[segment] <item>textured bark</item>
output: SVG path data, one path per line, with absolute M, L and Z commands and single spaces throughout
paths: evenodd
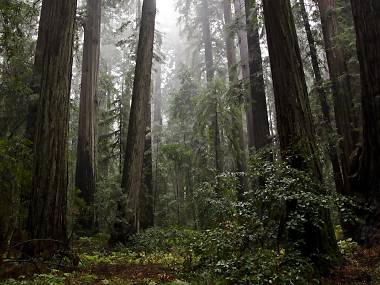
M 363 138 L 363 146 L 359 171 L 356 176 L 354 187 L 356 191 L 363 194 L 367 198 L 373 213 L 367 217 L 366 223 L 362 230 L 361 239 L 366 242 L 379 242 L 380 220 L 380 126 L 380 72 L 379 68 L 380 64 L 380 2 L 377 0 L 351 0 L 352 8 L 356 30 L 357 39 L 358 55 L 360 64 L 362 88 Z
M 123 201 L 119 201 L 118 210 L 118 219 L 115 223 L 111 239 L 111 242 L 126 242 L 129 236 L 139 231 L 140 225 L 140 198 L 142 182 L 142 177 L 144 154 L 145 147 L 147 106 L 149 100 L 151 88 L 151 76 L 153 53 L 153 48 L 156 8 L 156 0 L 144 0 L 143 5 L 138 47 L 137 53 L 135 74 L 132 97 L 131 111 L 130 115 L 123 173 L 122 182 L 123 192 L 128 196 L 126 206 Z
M 109 137 L 109 134 L 113 132 L 113 122 L 105 120 L 110 111 L 114 108 L 113 99 L 113 89 L 110 84 L 106 84 L 105 88 L 99 89 L 97 93 L 98 102 L 97 109 L 97 117 L 98 124 L 96 130 L 96 159 L 97 163 L 96 172 L 96 180 L 100 180 L 108 178 L 112 170 L 112 160 L 109 154 L 110 150 L 110 146 L 112 143 L 112 138 Z M 110 75 L 111 76 L 107 66 L 103 66 L 102 71 L 108 79 Z M 123 85 L 121 91 L 123 95 Z M 122 114 L 122 110 L 120 113 Z M 102 121 L 102 123 L 98 122 Z
M 35 139 L 36 126 L 38 109 L 38 101 L 37 99 L 32 97 L 28 107 L 28 111 L 26 119 L 26 127 L 24 137 L 29 140 L 33 143 Z M 34 84 L 32 84 L 32 89 L 34 94 L 38 94 L 39 93 L 38 89 L 40 88 Z
M 141 23 L 141 19 L 142 9 L 141 0 L 136 0 L 135 5 L 136 3 L 136 29 L 138 29 L 139 28 Z
M 67 146 L 69 103 L 74 33 L 74 26 L 76 10 L 76 0 L 68 0 L 64 1 L 56 0 L 44 0 L 42 6 L 36 54 L 35 69 L 39 75 L 39 109 L 35 140 L 34 157 L 33 182 L 28 220 L 28 229 L 30 238 L 51 238 L 62 241 L 66 241 L 66 218 L 68 174 L 67 169 Z
M 157 66 L 155 77 L 154 99 L 154 104 L 153 121 L 155 126 L 157 127 L 161 127 L 162 125 L 162 93 L 161 89 L 162 79 L 162 68 L 161 63 L 158 63 Z
M 146 128 L 144 152 L 143 164 L 142 179 L 142 186 L 140 191 L 139 220 L 139 227 L 138 231 L 146 229 L 154 226 L 153 184 L 152 167 L 152 122 L 151 99 L 151 95 L 149 95 L 148 100 L 146 106 L 146 110 L 145 118 Z M 137 19 L 141 19 L 141 1 L 139 0 L 137 2 L 137 13 L 136 15 Z
M 338 193 L 343 193 L 343 180 L 342 175 L 337 148 L 336 144 L 333 137 L 334 131 L 330 114 L 330 105 L 329 107 L 326 91 L 323 85 L 323 79 L 319 64 L 318 55 L 316 45 L 309 21 L 309 17 L 305 7 L 305 0 L 300 0 L 301 13 L 308 42 L 310 51 L 309 52 L 313 70 L 314 74 L 316 89 L 318 94 L 319 104 L 320 102 L 323 118 L 323 124 L 325 131 L 325 135 L 327 138 L 328 148 L 328 152 L 330 160 L 332 165 L 334 178 L 336 189 Z
M 205 56 L 206 74 L 207 82 L 209 82 L 213 81 L 214 77 L 214 65 L 212 47 L 212 42 L 210 26 L 209 11 L 209 7 L 208 0 L 202 0 L 201 4 L 201 10 L 202 38 L 204 46 L 205 52 Z
M 278 137 L 279 138 L 281 155 L 283 159 L 288 161 L 291 166 L 297 169 L 310 172 L 318 184 L 322 181 L 321 166 L 316 154 L 317 150 L 314 128 L 312 122 L 305 77 L 293 17 L 289 0 L 263 0 L 264 12 L 272 74 L 276 108 Z M 318 212 L 325 223 L 319 227 L 313 224 L 311 220 L 304 223 L 305 232 L 301 237 L 289 231 L 289 242 L 294 242 L 301 239 L 305 244 L 299 245 L 301 252 L 321 265 L 327 260 L 316 260 L 320 258 L 335 258 L 339 255 L 329 211 L 321 208 Z M 294 204 L 298 201 L 288 201 L 286 218 L 294 209 Z
M 210 28 L 209 7 L 208 0 L 202 0 L 200 13 L 201 13 L 202 38 L 204 46 L 205 52 L 206 78 L 208 83 L 212 82 L 214 78 L 214 73 L 215 73 L 213 57 L 212 44 L 211 32 Z M 215 105 L 214 112 L 212 120 L 212 126 L 213 138 L 215 157 L 215 167 L 217 172 L 219 173 L 223 171 L 223 165 L 220 134 L 219 125 L 218 102 L 218 98 L 215 98 Z
M 228 68 L 229 82 L 233 88 L 237 84 L 238 76 L 236 68 L 237 61 L 236 54 L 235 42 L 233 33 L 230 29 L 232 25 L 232 17 L 231 4 L 231 0 L 222 0 L 223 2 L 224 21 L 225 39 L 225 43 L 227 60 Z
M 233 97 L 231 101 L 233 105 L 230 107 L 234 112 L 233 124 L 232 128 L 233 134 L 232 142 L 235 154 L 236 166 L 237 172 L 241 173 L 245 173 L 247 169 L 243 126 L 241 109 L 242 109 L 239 97 L 238 81 L 237 64 L 236 51 L 234 38 L 234 34 L 229 30 L 232 25 L 231 0 L 223 0 L 223 5 L 225 25 L 225 38 L 228 69 L 231 96 Z M 243 192 L 246 190 L 247 182 L 243 174 L 239 176 L 240 187 L 239 196 L 241 197 Z
M 75 185 L 81 192 L 81 196 L 89 207 L 88 211 L 85 212 L 80 220 L 82 226 L 88 229 L 93 225 L 94 218 L 91 212 L 91 207 L 93 204 L 96 185 L 96 160 L 95 156 L 96 152 L 97 100 L 98 81 L 99 73 L 100 37 L 101 9 L 101 0 L 87 0 L 87 15 L 84 27 L 84 37 L 83 56 L 81 85 L 80 104 L 78 134 L 77 157 Z
M 320 11 L 324 42 L 327 56 L 330 78 L 332 84 L 335 118 L 337 130 L 340 137 L 340 143 L 341 155 L 340 159 L 344 185 L 344 193 L 351 193 L 348 179 L 349 173 L 349 165 L 350 157 L 354 150 L 356 144 L 354 131 L 355 119 L 352 96 L 351 84 L 349 78 L 343 47 L 336 41 L 339 31 L 338 22 L 336 12 L 336 0 L 317 0 Z
M 270 134 L 269 129 L 269 124 L 265 91 L 265 87 L 263 71 L 263 67 L 261 53 L 260 40 L 258 23 L 256 1 L 254 0 L 246 0 L 245 4 L 247 28 L 249 55 L 250 85 L 250 93 L 249 104 L 251 105 L 253 117 L 252 116 L 253 124 L 253 141 L 249 143 L 249 147 L 258 150 L 266 146 L 269 142 L 269 138 Z
M 248 144 L 251 149 L 254 145 L 253 120 L 252 105 L 247 102 L 250 102 L 249 95 L 250 97 L 250 71 L 249 66 L 248 43 L 246 25 L 245 2 L 244 0 L 234 0 L 235 15 L 236 19 L 236 23 L 238 26 L 238 35 L 240 56 L 240 60 L 243 83 L 244 83 L 245 90 L 249 90 L 248 95 L 246 99 L 246 118 L 247 124 Z
M 159 185 L 158 179 L 159 169 L 158 165 L 159 161 L 160 149 L 161 140 L 162 124 L 163 124 L 162 117 L 162 87 L 161 89 L 162 81 L 162 67 L 161 62 L 158 62 L 156 68 L 154 91 L 154 99 L 153 130 L 153 134 L 155 149 L 155 159 L 154 174 L 153 197 L 153 213 L 155 213 L 156 205 L 158 199 Z M 158 36 L 157 42 L 158 40 L 158 47 L 161 51 L 162 38 Z
M 143 183 L 140 193 L 140 229 L 143 230 L 154 226 L 154 212 L 153 189 L 152 154 L 152 146 L 151 113 L 151 98 L 149 95 L 149 99 L 146 105 L 146 128 L 145 145 L 143 167 Z
M 122 174 L 123 168 L 123 164 L 125 153 L 127 141 L 128 128 L 129 122 L 129 118 L 131 106 L 131 94 L 129 85 L 130 85 L 134 84 L 129 82 L 132 81 L 128 78 L 126 74 L 123 74 L 123 78 L 125 79 L 122 88 L 121 104 L 120 121 L 120 153 L 119 162 L 120 174 Z

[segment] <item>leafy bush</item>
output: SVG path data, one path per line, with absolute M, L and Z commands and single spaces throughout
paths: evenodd
M 252 203 L 237 203 L 230 218 L 215 228 L 202 232 L 201 236 L 191 246 L 195 257 L 190 271 L 198 281 L 222 280 L 227 284 L 306 284 L 306 276 L 312 270 L 309 261 L 303 258 L 295 251 L 285 251 L 285 249 L 276 250 L 274 246 L 275 242 L 274 230 L 264 228 L 264 225 L 255 211 Z
M 198 217 L 201 225 L 208 229 L 202 235 L 192 246 L 195 257 L 193 267 L 197 276 L 204 276 L 204 278 L 225 280 L 227 284 L 306 284 L 312 270 L 312 261 L 315 256 L 304 257 L 300 255 L 299 251 L 304 242 L 303 238 L 309 224 L 316 228 L 324 226 L 324 218 L 321 209 L 336 209 L 339 204 L 339 196 L 329 192 L 323 184 L 315 182 L 307 173 L 292 168 L 285 163 L 253 157 L 250 163 L 250 168 L 248 173 L 251 187 L 245 192 L 243 201 L 237 201 L 237 175 L 233 173 L 226 173 L 216 178 L 214 182 L 204 183 L 195 193 Z M 300 238 L 289 243 L 286 235 L 290 232 Z M 294 205 L 291 212 L 287 211 L 288 202 Z M 322 260 L 329 257 L 317 256 Z
M 31 163 L 30 142 L 23 140 L 14 139 L 12 140 L 0 140 L 0 187 L 1 191 L 0 212 L 0 253 L 5 249 L 14 230 L 19 226 L 18 222 L 23 222 L 26 217 L 26 214 L 29 191 L 31 184 Z
M 24 140 L 12 139 L 14 140 L 0 140 L 0 187 L 4 192 L 4 190 L 11 191 L 22 191 L 26 188 L 30 187 L 31 177 L 31 154 L 30 141 Z
M 155 253 L 159 252 L 164 253 L 170 252 L 176 254 L 184 256 L 191 254 L 191 248 L 194 243 L 202 237 L 200 233 L 197 231 L 186 229 L 179 229 L 175 228 L 167 229 L 155 228 L 151 228 L 140 234 L 135 235 L 133 238 L 134 249 L 138 252 Z
M 338 240 L 338 245 L 341 252 L 344 256 L 351 256 L 356 252 L 357 252 L 358 247 L 358 243 L 353 241 L 351 238 L 343 240 L 339 241 Z

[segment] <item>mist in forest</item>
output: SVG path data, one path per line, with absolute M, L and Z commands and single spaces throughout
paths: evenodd
M 0 285 L 191 284 L 274 284 L 279 285 L 332 284 L 380 284 L 380 139 L 380 2 L 375 0 L 5 0 L 0 2 Z

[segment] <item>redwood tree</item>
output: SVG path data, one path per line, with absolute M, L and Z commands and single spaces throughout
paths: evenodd
M 32 191 L 28 219 L 28 230 L 31 239 L 44 239 L 48 238 L 65 241 L 67 236 L 66 230 L 67 228 L 66 217 L 68 176 L 67 165 L 68 158 L 67 147 L 70 86 L 71 85 L 74 27 L 76 12 L 76 0 L 44 0 L 42 4 L 36 53 L 35 69 L 38 74 L 39 96 L 38 116 L 34 148 L 34 161 Z
M 326 89 L 323 85 L 323 79 L 321 70 L 319 64 L 319 59 L 317 51 L 316 43 L 310 25 L 308 13 L 307 13 L 304 0 L 299 0 L 300 5 L 301 13 L 309 47 L 309 55 L 311 60 L 314 76 L 316 88 L 317 93 L 322 112 L 323 118 L 323 124 L 325 131 L 325 135 L 327 139 L 328 148 L 328 152 L 332 166 L 334 178 L 335 185 L 338 192 L 342 194 L 344 185 L 338 153 L 334 136 L 334 130 L 330 113 L 330 107 L 328 101 Z
M 250 85 L 250 95 L 248 99 L 248 104 L 250 104 L 252 109 L 252 126 L 253 130 L 248 133 L 252 135 L 249 139 L 249 147 L 258 150 L 264 147 L 268 144 L 270 134 L 266 99 L 265 88 L 261 50 L 257 12 L 256 1 L 254 0 L 246 0 L 245 3 L 247 30 L 249 54 Z
M 213 55 L 212 41 L 210 24 L 209 5 L 208 0 L 201 0 L 200 12 L 201 18 L 202 35 L 202 39 L 204 47 L 205 58 L 206 74 L 206 78 L 208 84 L 214 80 L 215 71 Z M 215 167 L 217 172 L 219 173 L 223 171 L 223 163 L 221 143 L 219 125 L 218 102 L 218 98 L 215 99 L 214 106 L 214 112 L 212 120 L 211 128 L 212 128 L 215 159 Z
M 232 25 L 232 21 L 231 0 L 223 0 L 225 27 L 225 38 L 228 69 L 231 99 L 231 110 L 233 111 L 232 136 L 233 134 L 232 142 L 236 163 L 236 171 L 240 173 L 246 173 L 247 168 L 244 139 L 244 134 L 242 120 L 242 109 L 238 86 L 238 75 L 236 67 L 237 63 L 234 33 L 230 32 L 229 30 Z M 243 175 L 239 175 L 240 197 L 247 184 Z
M 127 195 L 127 201 L 120 200 L 118 204 L 117 217 L 111 238 L 111 242 L 126 242 L 129 236 L 139 231 L 140 227 L 140 199 L 142 184 L 142 177 L 147 121 L 147 104 L 149 103 L 151 90 L 151 75 L 153 55 L 153 49 L 156 9 L 156 0 L 144 0 L 143 4 L 136 62 L 135 74 L 133 87 L 131 108 L 125 155 L 122 183 L 123 193 Z
M 378 235 L 380 228 L 380 141 L 380 37 L 380 2 L 377 0 L 351 0 L 352 8 L 356 30 L 358 53 L 361 74 L 362 96 L 363 136 L 363 142 L 360 167 L 354 178 L 354 189 L 365 196 L 373 212 L 367 217 L 365 226 L 362 228 L 361 237 L 364 242 L 369 242 L 378 241 Z
M 96 163 L 95 154 L 96 150 L 97 102 L 98 79 L 99 69 L 100 39 L 101 5 L 101 0 L 87 0 L 87 16 L 84 25 L 84 41 L 83 52 L 82 73 L 80 102 L 79 121 L 78 134 L 77 157 L 75 185 L 81 192 L 81 196 L 87 204 L 89 211 L 83 212 L 80 220 L 84 229 L 89 229 L 93 224 L 94 218 L 91 212 L 91 207 L 94 201 L 95 188 L 96 184 Z
M 278 135 L 280 146 L 281 155 L 283 159 L 288 161 L 291 167 L 304 171 L 309 172 L 317 183 L 322 183 L 322 175 L 320 163 L 317 156 L 317 150 L 315 132 L 313 127 L 304 71 L 293 17 L 289 0 L 263 0 L 264 13 L 268 44 L 273 80 L 276 110 Z M 330 258 L 336 258 L 338 251 L 330 215 L 328 209 L 318 208 L 319 217 L 324 220 L 321 225 L 316 225 L 310 220 L 305 222 L 303 236 L 294 236 L 290 230 L 288 242 L 304 241 L 299 248 L 304 255 L 310 257 L 316 262 L 324 262 Z M 290 214 L 294 209 L 294 205 L 297 201 L 287 203 L 286 213 Z M 316 260 L 317 256 L 323 256 L 324 260 Z
M 245 107 L 246 115 L 247 128 L 248 140 L 248 144 L 252 149 L 253 145 L 254 138 L 253 129 L 254 131 L 253 123 L 252 104 L 249 104 L 250 100 L 250 71 L 249 65 L 248 44 L 246 25 L 245 0 L 234 0 L 235 16 L 235 23 L 237 26 L 238 43 L 239 47 L 240 59 L 240 63 L 242 76 L 242 80 L 244 89 L 249 90 L 248 95 L 246 99 L 246 109 Z
M 343 192 L 350 193 L 350 187 L 348 179 L 349 173 L 349 165 L 350 157 L 355 149 L 356 139 L 354 127 L 356 119 L 353 104 L 353 96 L 351 88 L 351 84 L 346 64 L 344 51 L 342 46 L 337 40 L 340 31 L 338 21 L 336 0 L 317 0 L 321 16 L 322 29 L 329 70 L 330 78 L 332 85 L 333 98 L 335 115 L 335 120 L 338 134 L 340 138 L 339 142 L 341 153 L 340 159 L 344 185 Z
M 149 99 L 146 105 L 146 127 L 145 144 L 143 166 L 143 170 L 142 187 L 140 193 L 140 228 L 143 230 L 154 226 L 154 203 L 153 196 L 154 198 L 153 189 L 153 175 L 152 152 L 152 131 L 151 124 L 152 126 L 151 114 L 152 116 L 151 107 L 151 96 L 149 96 Z

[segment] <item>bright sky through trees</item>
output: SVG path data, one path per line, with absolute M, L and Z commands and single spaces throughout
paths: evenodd
M 175 10 L 175 0 L 157 0 L 157 22 L 158 28 L 161 32 L 166 33 L 168 33 L 173 30 L 171 29 L 176 26 L 178 16 Z

